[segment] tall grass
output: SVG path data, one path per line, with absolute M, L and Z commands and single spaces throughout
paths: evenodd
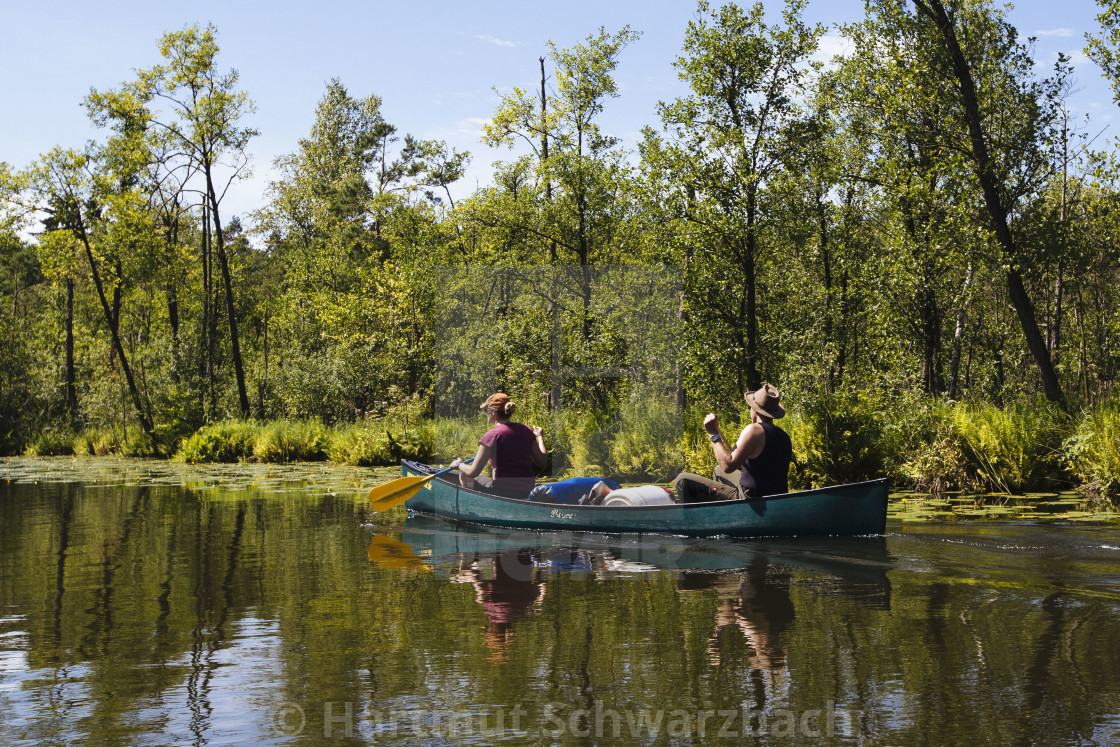
M 1120 503 L 1120 404 L 1110 403 L 1085 412 L 1077 424 L 1072 436 L 1063 443 L 1064 456 L 1071 471 L 1082 483 L 1082 490 L 1094 503 L 1109 502 L 1115 505 Z

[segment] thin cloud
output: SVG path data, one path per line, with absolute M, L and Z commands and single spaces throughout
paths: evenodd
M 524 46 L 525 43 L 506 40 L 495 37 L 488 34 L 478 34 L 476 38 L 487 43 L 503 47 L 511 48 L 513 47 Z
M 1055 37 L 1068 38 L 1074 36 L 1074 31 L 1072 28 L 1064 27 L 1059 28 L 1035 31 L 1035 34 L 1039 37 Z

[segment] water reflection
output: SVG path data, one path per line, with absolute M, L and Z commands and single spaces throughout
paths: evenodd
M 360 498 L 302 485 L 289 492 L 248 485 L 260 476 L 247 474 L 237 492 L 116 480 L 99 468 L 96 485 L 61 481 L 35 484 L 33 468 L 23 466 L 24 482 L 0 480 L 0 702 L 6 743 L 196 744 L 330 742 L 323 734 L 385 744 L 846 743 L 1110 743 L 1120 739 L 1120 531 L 1105 527 L 1047 527 L 1004 523 L 899 527 L 882 538 L 736 541 L 468 529 L 430 518 L 372 515 Z M 725 736 L 701 715 L 708 711 L 739 713 Z
M 485 640 L 493 661 L 505 661 L 516 622 L 525 619 L 541 608 L 547 588 L 546 573 L 591 573 L 599 581 L 616 575 L 665 571 L 676 572 L 678 594 L 704 593 L 716 601 L 706 648 L 710 667 L 738 657 L 745 641 L 747 667 L 772 674 L 786 668 L 785 634 L 794 624 L 795 606 L 789 592 L 794 569 L 812 572 L 798 582 L 816 586 L 820 593 L 847 596 L 871 609 L 889 610 L 891 585 L 887 574 L 893 565 L 883 537 L 872 538 L 753 540 L 704 539 L 661 536 L 614 536 L 514 530 L 456 525 L 425 516 L 409 516 L 393 534 L 374 534 L 366 555 L 378 567 L 397 570 L 444 570 L 451 583 L 470 583 L 475 590 L 475 601 L 486 613 Z M 758 692 L 759 701 L 765 703 L 765 693 Z
M 508 645 L 513 634 L 513 623 L 526 617 L 539 607 L 546 590 L 546 583 L 538 579 L 531 548 L 523 548 L 516 550 L 505 550 L 486 558 L 480 558 L 478 552 L 462 557 L 458 572 L 450 578 L 453 583 L 470 583 L 476 591 L 475 600 L 487 615 L 485 642 L 492 652 L 491 661 L 505 661 Z

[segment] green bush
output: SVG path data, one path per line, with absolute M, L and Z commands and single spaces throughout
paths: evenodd
M 1044 478 L 1060 473 L 1059 448 L 1067 428 L 1058 409 L 1047 403 L 1039 402 L 1034 404 L 1018 403 L 1002 409 L 990 404 L 957 406 L 952 415 L 953 428 L 960 438 L 967 466 L 981 486 L 991 490 L 1012 493 L 1034 488 Z
M 892 413 L 884 418 L 884 434 L 883 447 L 886 470 L 898 484 L 908 484 L 918 491 L 928 491 L 931 495 L 942 496 L 947 490 L 964 488 L 972 482 L 967 470 L 962 441 L 953 426 L 953 406 L 942 400 L 921 395 L 896 404 L 886 411 Z
M 1083 492 L 1095 503 L 1107 501 L 1116 504 L 1120 501 L 1120 404 L 1112 402 L 1087 411 L 1082 416 L 1073 434 L 1063 444 L 1064 458 L 1071 472 L 1081 480 Z
M 794 448 L 789 478 L 791 490 L 814 488 L 832 484 L 844 484 L 882 477 L 885 471 L 883 452 L 884 432 L 880 419 L 881 408 L 875 404 L 849 392 L 817 396 L 804 402 L 780 424 L 789 433 Z
M 358 466 L 390 466 L 398 464 L 402 458 L 428 462 L 434 457 L 433 429 L 429 426 L 398 430 L 395 434 L 381 423 L 360 423 L 338 428 L 330 436 L 328 450 L 329 459 L 334 462 Z
M 273 421 L 261 426 L 258 430 L 253 449 L 253 455 L 258 461 L 284 463 L 298 461 L 321 461 L 327 458 L 328 437 L 327 430 L 319 420 L 285 420 Z
M 260 426 L 256 421 L 227 420 L 205 426 L 190 436 L 183 440 L 176 455 L 177 459 L 192 463 L 230 463 L 248 459 L 254 456 L 254 448 Z

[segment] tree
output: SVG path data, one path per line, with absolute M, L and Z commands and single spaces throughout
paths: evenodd
M 693 323 L 705 327 L 708 346 L 732 351 L 735 388 L 740 391 L 759 387 L 762 382 L 759 298 L 759 283 L 765 247 L 764 233 L 771 223 L 767 202 L 767 187 L 791 161 L 804 142 L 798 134 L 805 118 L 799 99 L 804 93 L 810 76 L 818 66 L 810 60 L 824 29 L 803 24 L 804 0 L 790 0 L 783 12 L 784 27 L 766 24 L 764 6 L 757 2 L 748 12 L 729 4 L 714 12 L 705 0 L 698 4 L 697 19 L 689 23 L 682 56 L 675 65 L 692 90 L 691 95 L 660 107 L 662 121 L 673 142 L 663 151 L 673 160 L 671 169 L 697 198 L 687 217 L 702 227 L 699 260 L 690 265 L 705 278 L 693 284 Z
M 1039 192 L 1050 168 L 1047 145 L 1060 84 L 1050 80 L 1037 81 L 1033 73 L 1034 64 L 1026 48 L 1019 43 L 1016 30 L 981 2 L 950 2 L 948 6 L 940 0 L 913 0 L 921 41 L 938 51 L 935 72 L 954 81 L 958 97 L 957 136 L 965 135 L 963 149 L 955 138 L 942 140 L 943 146 L 968 158 L 981 192 L 989 226 L 1002 253 L 1007 291 L 1049 400 L 1064 404 L 1062 388 L 1023 279 L 1022 266 L 1030 257 L 1012 229 L 1012 215 L 1022 207 L 1022 201 Z
M 238 329 L 238 318 L 222 222 L 221 203 L 232 183 L 248 173 L 247 143 L 258 133 L 255 129 L 241 126 L 241 120 L 256 109 L 247 94 L 237 88 L 239 77 L 236 69 L 222 74 L 215 65 L 219 51 L 215 27 L 191 25 L 180 31 L 165 34 L 160 41 L 160 52 L 167 62 L 138 72 L 137 80 L 126 84 L 117 92 L 92 92 L 86 104 L 93 111 L 115 107 L 119 102 L 134 99 L 145 109 L 143 127 L 158 130 L 157 140 L 164 140 L 170 147 L 159 151 L 173 160 L 163 163 L 166 172 L 182 169 L 186 176 L 182 183 L 201 181 L 194 189 L 200 194 L 209 220 L 213 225 L 213 234 L 223 285 L 231 351 L 235 371 L 240 409 L 245 418 L 250 414 Z M 159 111 L 158 106 L 168 106 L 168 111 Z
M 475 236 L 480 237 L 483 250 L 475 255 L 475 260 L 503 266 L 546 263 L 550 268 L 532 279 L 544 307 L 547 331 L 540 341 L 552 347 L 533 352 L 550 360 L 549 407 L 559 407 L 563 359 L 576 368 L 614 361 L 622 351 L 599 344 L 610 337 L 598 335 L 592 307 L 597 266 L 618 261 L 626 255 L 621 251 L 622 229 L 634 204 L 629 188 L 633 180 L 618 138 L 602 133 L 598 121 L 609 100 L 620 95 L 613 75 L 622 51 L 641 36 L 627 26 L 612 35 L 603 28 L 567 50 L 549 42 L 550 56 L 554 63 L 554 87 L 546 86 L 543 57 L 540 99 L 520 87 L 503 96 L 490 123 L 483 130 L 483 140 L 493 147 L 528 148 L 528 153 L 498 167 L 495 187 L 482 190 L 460 210 Z M 565 330 L 566 320 L 571 320 L 575 332 L 570 337 Z M 601 400 L 608 395 L 600 390 L 591 396 Z
M 110 240 L 101 240 L 114 228 L 105 210 L 104 182 L 98 179 L 90 155 L 56 147 L 42 158 L 34 170 L 32 195 L 39 207 L 48 214 L 44 224 L 48 233 L 60 232 L 64 238 L 44 242 L 40 247 L 45 253 L 56 249 L 63 255 L 71 255 L 73 241 L 78 242 L 86 258 L 115 353 L 126 381 L 127 387 L 141 425 L 148 437 L 152 436 L 152 421 L 139 392 L 120 334 L 120 292 L 122 280 L 119 267 L 106 271 L 107 266 L 113 265 L 115 252 Z M 107 275 L 115 301 L 110 305 L 106 285 Z M 60 264 L 65 267 L 69 262 L 64 258 Z

